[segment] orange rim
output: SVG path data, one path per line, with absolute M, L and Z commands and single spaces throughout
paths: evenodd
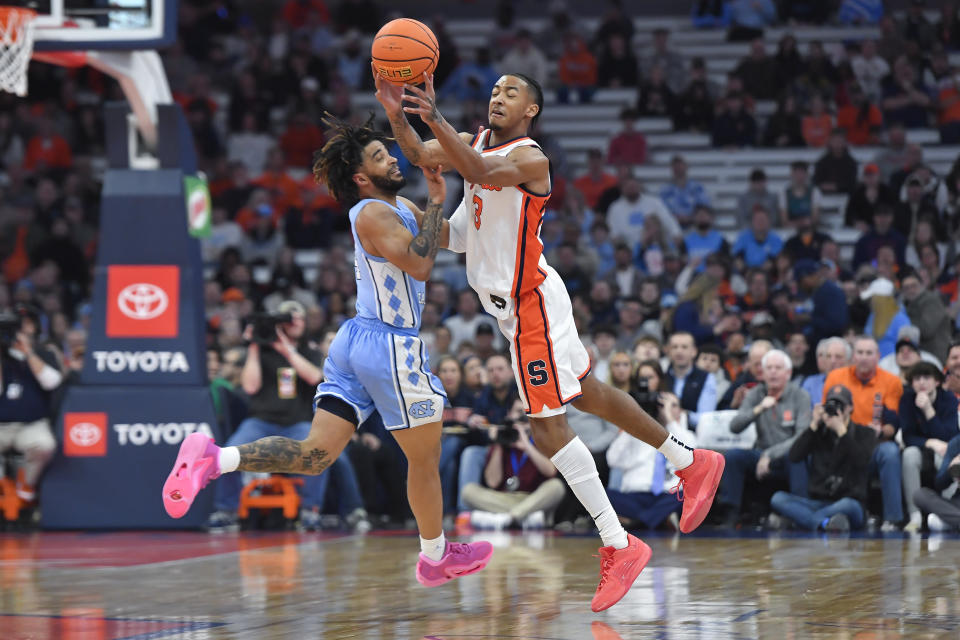
M 39 51 L 35 51 L 31 54 L 33 60 L 49 64 L 71 68 L 81 67 L 87 65 L 87 56 L 85 52 L 79 51 L 49 51 L 45 52 Z
M 0 6 L 0 26 L 10 34 L 10 41 L 15 42 L 18 40 L 19 32 L 10 28 L 15 25 L 21 25 L 33 21 L 38 14 L 33 10 L 20 7 L 6 6 Z
M 37 16 L 35 11 L 27 8 L 8 6 L 0 6 L 0 22 L 6 23 L 11 16 L 17 16 L 20 20 L 33 19 Z

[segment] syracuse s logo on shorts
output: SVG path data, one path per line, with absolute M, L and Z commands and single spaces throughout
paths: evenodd
M 434 416 L 436 412 L 433 406 L 433 400 L 423 400 L 411 404 L 408 412 L 411 418 L 418 419 L 428 418 Z
M 178 333 L 179 289 L 179 267 L 174 265 L 166 266 L 112 265 L 108 267 L 106 333 L 108 337 L 176 337 Z
M 69 412 L 64 414 L 63 449 L 64 455 L 68 457 L 105 457 L 107 452 L 107 414 L 103 412 Z

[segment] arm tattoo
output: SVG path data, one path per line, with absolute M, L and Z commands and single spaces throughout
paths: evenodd
M 293 473 L 317 475 L 323 472 L 334 460 L 326 451 L 315 448 L 311 450 L 304 450 L 302 441 L 276 436 L 261 439 L 238 447 L 241 459 L 239 469 L 243 471 Z
M 443 118 L 438 109 L 435 100 L 428 100 L 431 108 L 429 120 L 437 124 L 441 124 L 444 122 Z
M 433 259 L 437 253 L 439 238 L 443 220 L 442 211 L 442 204 L 430 202 L 423 217 L 421 227 L 417 236 L 413 238 L 409 246 L 414 253 L 423 258 Z
M 389 115 L 389 119 L 394 137 L 405 157 L 414 165 L 419 164 L 421 157 L 421 153 L 424 146 L 422 140 L 416 131 L 409 123 L 403 113 Z

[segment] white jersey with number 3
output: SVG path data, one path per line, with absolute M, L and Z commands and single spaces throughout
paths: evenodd
M 524 404 L 531 416 L 542 417 L 564 413 L 564 405 L 580 396 L 580 381 L 589 371 L 589 357 L 580 340 L 574 323 L 570 298 L 561 279 L 545 260 L 539 235 L 549 194 L 536 194 L 520 186 L 496 186 L 464 182 L 464 200 L 450 220 L 450 250 L 466 253 L 467 281 L 477 293 L 485 310 L 497 319 L 502 333 L 510 343 L 511 361 Z M 530 137 L 521 137 L 496 146 L 488 147 L 491 130 L 482 130 L 473 140 L 472 147 L 483 156 L 506 156 L 519 146 L 538 146 Z
M 509 299 L 538 286 L 544 279 L 538 272 L 547 266 L 542 254 L 543 246 L 539 237 L 545 206 L 550 194 L 537 194 L 518 186 L 496 186 L 465 182 L 463 202 L 451 219 L 450 249 L 467 254 L 467 277 L 470 284 L 478 293 L 484 307 L 493 315 L 499 317 L 503 310 L 498 299 Z M 493 147 L 486 147 L 492 131 L 486 128 L 475 137 L 471 146 L 484 156 L 506 156 L 518 147 L 529 146 L 540 147 L 531 138 L 524 136 Z M 496 302 L 491 302 L 491 296 L 495 297 Z

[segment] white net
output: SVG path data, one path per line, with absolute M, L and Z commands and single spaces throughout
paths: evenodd
M 27 93 L 27 70 L 33 52 L 35 11 L 13 7 L 0 7 L 0 89 L 24 97 Z

